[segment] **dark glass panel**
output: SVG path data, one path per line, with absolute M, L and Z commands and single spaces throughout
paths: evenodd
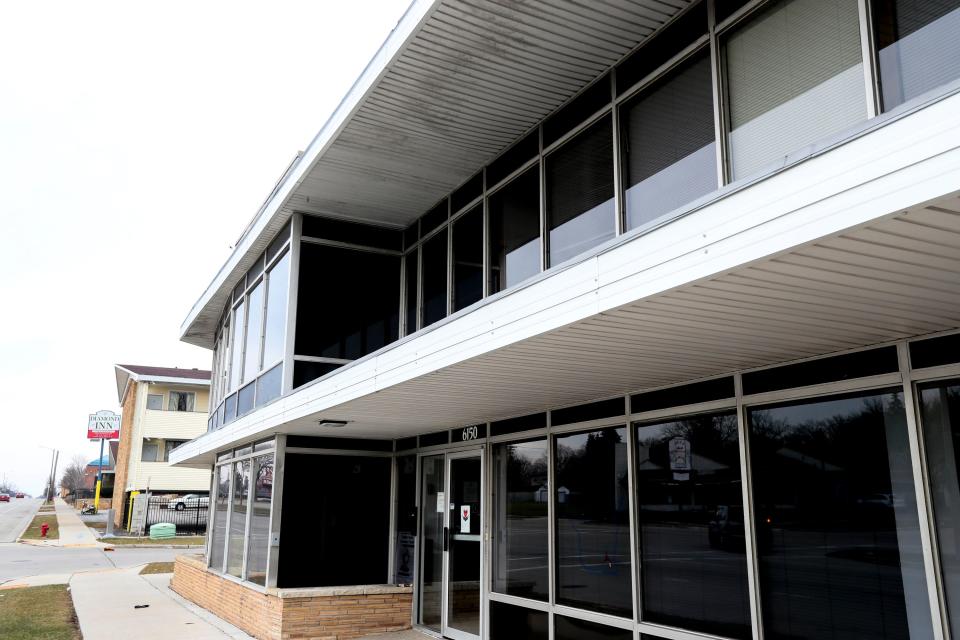
M 226 541 L 227 523 L 230 495 L 230 484 L 232 465 L 227 464 L 216 467 L 216 489 L 214 522 L 211 534 L 210 551 L 210 567 L 218 571 L 222 571 L 223 567 L 225 545 Z M 222 456 L 217 456 L 219 461 Z
M 237 395 L 237 416 L 243 416 L 254 408 L 255 384 L 251 383 L 240 389 Z
M 402 247 L 402 232 L 395 229 L 366 224 L 310 215 L 303 215 L 302 236 L 322 239 L 370 247 L 399 251 Z
M 922 368 L 945 365 L 960 362 L 960 333 L 941 337 L 928 339 L 910 343 L 909 347 L 911 364 L 912 368 Z
M 490 600 L 489 620 L 490 624 L 489 640 L 515 640 L 522 637 L 528 640 L 549 640 L 549 622 L 547 613 Z
M 903 103 L 960 77 L 960 39 L 956 38 L 960 30 L 960 0 L 876 0 L 871 4 L 875 27 L 875 35 L 878 52 L 879 78 L 883 108 L 889 110 Z
M 731 398 L 735 396 L 734 378 L 726 377 L 638 394 L 631 396 L 631 412 L 637 413 L 679 406 Z
M 261 254 L 249 269 L 246 275 L 246 283 L 247 287 L 252 286 L 255 280 L 263 270 L 264 266 L 264 254 Z
M 395 529 L 396 533 L 395 548 L 395 565 L 393 569 L 393 584 L 413 584 L 416 576 L 416 567 L 415 558 L 417 514 L 416 499 L 416 477 L 417 455 L 398 456 L 396 464 L 396 514 Z
M 481 458 L 477 456 L 449 459 L 449 510 L 451 516 L 448 555 L 447 614 L 446 626 L 476 636 L 480 634 L 481 600 L 481 509 Z
M 445 198 L 421 217 L 420 221 L 421 237 L 425 236 L 430 232 L 448 220 L 449 215 L 448 206 L 448 200 Z
M 419 622 L 437 632 L 442 631 L 444 525 L 445 459 L 444 455 L 424 456 L 421 460 L 421 524 L 419 598 Z
M 620 427 L 556 437 L 555 477 L 556 481 L 556 575 L 557 603 L 627 617 L 633 616 L 628 505 L 627 454 L 626 427 Z
M 403 231 L 403 245 L 405 250 L 410 248 L 415 245 L 419 238 L 419 221 L 415 221 Z
M 927 457 L 936 532 L 952 637 L 960 638 L 960 473 L 957 468 L 960 457 L 960 380 L 952 380 L 924 385 L 920 388 L 920 410 Z
M 640 227 L 718 188 L 712 81 L 709 50 L 705 49 L 622 107 L 622 150 L 625 174 L 625 204 L 628 229 Z
M 521 432 L 536 429 L 546 428 L 547 414 L 544 412 L 491 422 L 491 435 L 495 436 Z
M 281 395 L 282 376 L 282 363 L 263 374 L 257 381 L 256 405 L 259 407 L 277 398 Z
M 422 327 L 426 327 L 447 316 L 447 278 L 448 274 L 447 249 L 447 232 L 445 228 L 425 242 L 421 248 L 423 273 L 422 277 L 423 315 Z
M 311 381 L 327 374 L 344 365 L 337 363 L 309 362 L 308 361 L 294 361 L 294 374 L 293 387 L 297 388 Z
M 266 251 L 266 261 L 269 262 L 279 253 L 286 241 L 290 239 L 291 233 L 291 225 L 289 221 L 273 240 Z
M 285 588 L 383 584 L 389 569 L 388 565 L 391 459 L 381 457 L 320 455 L 288 453 L 285 460 L 283 501 L 281 519 L 283 553 L 279 554 L 278 587 Z
M 295 354 L 301 355 L 345 359 L 360 358 L 396 340 L 398 335 L 400 288 L 400 257 L 355 250 L 303 243 L 301 249 L 297 307 L 297 325 Z
M 702 0 L 678 18 L 657 32 L 637 50 L 626 58 L 617 66 L 616 75 L 617 93 L 621 94 L 659 68 L 699 38 L 707 33 L 707 16 L 706 1 Z
M 599 401 L 551 411 L 552 425 L 568 424 L 611 417 L 625 414 L 625 403 L 623 398 L 611 398 L 613 399 Z
M 419 264 L 418 255 L 418 251 L 415 250 L 405 255 L 406 272 L 405 270 L 406 307 L 405 311 L 406 315 L 406 336 L 414 333 L 417 329 L 417 305 Z
M 253 470 L 250 524 L 249 528 L 247 558 L 247 580 L 262 586 L 266 585 L 267 562 L 270 534 L 270 521 L 272 497 L 274 462 L 274 456 L 270 455 L 254 458 Z
M 895 346 L 876 349 L 814 360 L 743 374 L 743 394 L 752 394 L 839 381 L 896 372 L 899 366 Z
M 737 422 L 735 412 L 701 415 L 652 424 L 641 424 L 636 427 L 638 520 L 641 546 L 642 616 L 644 621 L 733 638 L 749 638 L 751 633 Z
M 476 440 L 481 440 L 486 438 L 486 424 L 478 424 L 452 429 L 450 431 L 450 441 L 454 444 Z
M 246 514 L 248 506 L 250 475 L 250 460 L 233 463 L 233 489 L 232 506 L 230 516 L 226 571 L 237 578 L 242 576 L 246 526 Z
M 224 404 L 224 424 L 225 424 L 235 419 L 237 415 L 236 411 L 237 409 L 237 395 L 233 394 L 227 398 Z
M 719 23 L 732 15 L 739 9 L 747 4 L 751 0 L 715 0 L 715 18 L 717 23 Z
M 493 590 L 500 593 L 545 601 L 549 598 L 548 551 L 546 542 L 548 538 L 548 444 L 545 438 L 532 441 L 495 445 L 493 453 L 493 494 L 492 498 L 494 542 L 492 557 Z
M 334 449 L 364 451 L 372 451 L 389 452 L 393 450 L 392 441 L 388 440 L 359 438 L 339 437 L 307 436 L 290 435 L 287 439 L 287 447 L 322 449 Z
M 539 151 L 539 129 L 534 129 L 499 156 L 487 168 L 487 184 L 489 188 L 494 186 L 519 168 L 525 163 L 538 155 Z
M 632 640 L 633 635 L 631 631 L 626 630 L 568 617 L 556 615 L 554 619 L 554 640 Z
M 422 447 L 434 446 L 449 443 L 449 431 L 442 431 L 428 434 L 419 435 L 419 446 Z
M 395 441 L 395 451 L 402 451 L 412 449 L 416 449 L 418 445 L 416 435 L 411 437 L 403 438 Z
M 451 209 L 453 213 L 457 213 L 466 206 L 481 196 L 483 192 L 483 176 L 482 171 L 476 174 L 451 193 Z
M 246 287 L 246 277 L 245 275 L 240 278 L 240 280 L 235 287 L 233 293 L 233 297 L 234 303 L 238 301 L 243 297 L 243 293 Z
M 460 217 L 453 223 L 452 247 L 453 251 L 453 297 L 454 311 L 458 311 L 480 300 L 483 296 L 483 208 L 478 206 Z
M 898 389 L 749 409 L 748 413 L 752 480 L 755 501 L 761 595 L 766 638 L 802 639 L 807 638 L 932 638 L 903 394 Z
M 490 230 L 489 234 L 491 269 L 490 292 L 494 293 L 512 286 L 540 272 L 541 255 L 540 232 L 540 211 L 539 168 L 535 165 L 489 197 L 488 204 Z
M 546 207 L 549 230 L 549 264 L 553 266 L 582 253 L 612 238 L 615 233 L 612 130 L 610 117 L 606 116 L 550 154 L 546 159 Z
M 605 74 L 593 84 L 567 103 L 546 119 L 543 125 L 543 143 L 545 147 L 551 144 L 599 111 L 611 103 L 611 90 L 609 74 Z

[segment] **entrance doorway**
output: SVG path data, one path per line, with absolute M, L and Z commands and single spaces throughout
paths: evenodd
M 421 460 L 421 559 L 419 593 L 419 623 L 453 640 L 477 640 L 480 636 L 481 603 L 483 495 L 482 450 L 424 456 Z

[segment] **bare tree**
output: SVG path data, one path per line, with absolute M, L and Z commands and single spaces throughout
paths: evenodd
M 68 490 L 71 494 L 75 494 L 77 490 L 83 488 L 86 463 L 84 456 L 78 454 L 73 457 L 65 469 L 61 477 L 60 486 Z

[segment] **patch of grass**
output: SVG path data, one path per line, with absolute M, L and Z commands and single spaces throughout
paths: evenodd
M 35 516 L 31 524 L 24 532 L 21 537 L 22 539 L 41 540 L 41 526 L 45 521 L 50 527 L 46 539 L 59 539 L 59 534 L 58 521 L 55 514 L 44 514 Z
M 203 545 L 205 542 L 205 536 L 180 536 L 170 539 L 151 539 L 148 537 L 125 537 L 119 537 L 104 539 L 101 541 L 108 544 L 117 546 L 130 545 L 167 545 L 184 546 Z
M 140 575 L 173 573 L 174 569 L 174 562 L 155 562 L 147 564 L 140 572 Z
M 19 640 L 82 640 L 70 594 L 66 585 L 49 585 L 0 591 L 0 638 L 15 638 Z

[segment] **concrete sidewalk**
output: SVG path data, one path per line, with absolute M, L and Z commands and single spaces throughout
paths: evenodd
M 222 620 L 186 601 L 167 587 L 172 574 L 139 575 L 140 566 L 135 568 L 75 574 L 69 582 L 74 605 L 84 640 L 115 640 L 119 638 L 136 638 L 140 640 L 168 640 L 172 638 L 195 640 L 253 640 L 250 636 Z
M 59 527 L 59 540 L 51 542 L 53 546 L 74 547 L 97 547 L 101 546 L 92 530 L 83 523 L 75 509 L 60 498 L 55 498 L 55 509 Z

